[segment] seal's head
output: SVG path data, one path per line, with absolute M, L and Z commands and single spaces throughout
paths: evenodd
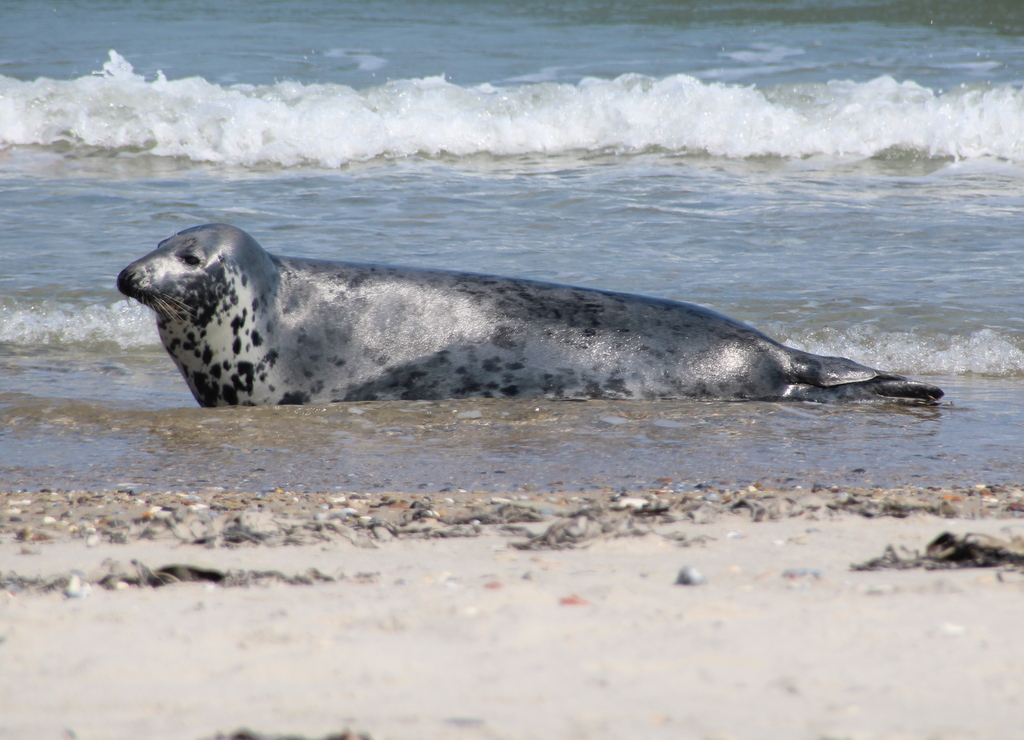
M 242 230 L 223 224 L 210 224 L 187 229 L 161 242 L 156 250 L 127 266 L 118 276 L 117 287 L 125 295 L 153 309 L 157 315 L 157 325 L 165 348 L 177 364 L 197 399 L 204 406 L 258 402 L 252 397 L 254 376 L 268 363 L 266 351 L 260 349 L 268 330 L 264 315 L 267 302 L 276 290 L 277 272 L 274 262 L 256 241 Z
M 153 309 L 162 321 L 187 322 L 203 329 L 217 318 L 219 310 L 239 305 L 240 295 L 253 281 L 257 293 L 271 288 L 275 267 L 269 257 L 255 240 L 242 230 L 226 224 L 209 224 L 184 230 L 161 242 L 156 250 L 127 266 L 118 276 L 117 287 L 124 294 Z

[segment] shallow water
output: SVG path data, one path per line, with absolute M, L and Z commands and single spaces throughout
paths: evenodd
M 1000 407 L 1006 385 L 989 381 L 960 382 L 940 379 L 961 405 L 936 407 L 878 405 L 837 407 L 811 404 L 584 402 L 473 400 L 434 402 L 376 402 L 322 406 L 209 409 L 189 408 L 147 409 L 130 401 L 114 405 L 0 393 L 5 422 L 0 430 L 9 459 L 26 462 L 4 465 L 8 485 L 29 488 L 62 486 L 159 490 L 220 486 L 249 490 L 283 489 L 341 491 L 364 489 L 521 491 L 610 487 L 614 490 L 693 486 L 702 483 L 736 487 L 762 481 L 807 487 L 814 484 L 919 485 L 1016 480 L 1020 473 L 1017 451 L 1022 425 L 1019 415 Z
M 1019 212 L 1024 199 L 1023 11 L 1009 14 L 1002 3 L 878 3 L 780 3 L 620 3 L 595 9 L 584 3 L 264 3 L 193 5 L 84 3 L 45 12 L 27 5 L 4 12 L 9 39 L 0 56 L 0 415 L 0 485 L 307 486 L 483 487 L 647 485 L 661 477 L 682 481 L 793 479 L 793 484 L 954 480 L 966 483 L 1024 480 L 1018 439 L 1024 418 L 1024 318 L 1020 298 Z M 200 410 L 159 346 L 151 314 L 117 295 L 113 279 L 122 267 L 180 228 L 212 221 L 234 222 L 277 254 L 481 271 L 635 292 L 700 303 L 741 319 L 794 346 L 912 375 L 944 387 L 950 405 L 936 409 L 848 408 L 754 404 L 540 404 L 466 402 L 429 411 L 400 404 L 319 410 Z M 482 417 L 438 423 L 451 410 L 481 410 Z

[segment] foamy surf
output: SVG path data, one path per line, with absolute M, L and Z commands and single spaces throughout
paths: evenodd
M 125 349 L 161 345 L 152 311 L 140 305 L 121 301 L 108 305 L 78 306 L 48 301 L 28 306 L 0 305 L 0 343 L 28 346 L 51 345 L 77 345 L 87 348 L 113 343 Z
M 782 339 L 786 344 L 815 354 L 848 357 L 866 365 L 898 373 L 954 376 L 974 374 L 995 377 L 1019 377 L 1024 375 L 1024 351 L 1015 342 L 991 329 L 983 329 L 965 334 L 931 335 L 908 332 L 886 332 L 867 325 L 859 325 L 840 331 L 831 328 Z
M 244 166 L 262 165 L 340 167 L 348 163 L 386 157 L 554 154 L 583 150 L 627 154 L 656 150 L 737 158 L 764 156 L 796 158 L 814 155 L 869 157 L 897 149 L 928 157 L 1024 159 L 1024 91 L 1008 85 L 970 85 L 943 92 L 885 76 L 866 82 L 836 81 L 825 84 L 799 84 L 763 89 L 701 80 L 681 73 L 660 79 L 630 74 L 611 79 L 583 79 L 579 84 L 532 83 L 506 87 L 453 85 L 441 76 L 396 81 L 363 90 L 337 84 L 218 85 L 199 77 L 169 80 L 159 73 L 152 81 L 136 74 L 128 61 L 112 50 L 109 61 L 94 75 L 66 81 L 43 78 L 28 82 L 0 76 L 0 146 L 66 146 Z

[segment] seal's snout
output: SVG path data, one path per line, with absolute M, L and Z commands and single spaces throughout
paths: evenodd
M 120 292 L 126 296 L 132 298 L 137 298 L 138 294 L 137 282 L 138 278 L 136 273 L 133 269 L 133 265 L 129 265 L 120 272 L 117 278 L 117 287 Z

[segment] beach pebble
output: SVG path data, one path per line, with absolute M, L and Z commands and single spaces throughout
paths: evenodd
M 703 585 L 707 584 L 708 580 L 702 573 L 692 566 L 684 566 L 679 572 L 675 581 L 675 585 L 684 585 L 688 586 Z
M 87 536 L 85 542 L 86 546 L 91 548 L 100 545 L 100 538 L 98 534 L 94 533 Z
M 64 593 L 68 598 L 83 598 L 89 595 L 92 588 L 91 584 L 84 582 L 78 573 L 72 573 L 67 587 L 65 588 Z
M 623 510 L 628 508 L 635 509 L 640 509 L 648 505 L 649 502 L 645 499 L 634 497 L 623 497 L 611 503 L 610 508 L 617 510 Z
M 332 511 L 327 515 L 327 519 L 342 518 L 359 515 L 356 509 L 350 507 L 346 507 L 338 511 Z

